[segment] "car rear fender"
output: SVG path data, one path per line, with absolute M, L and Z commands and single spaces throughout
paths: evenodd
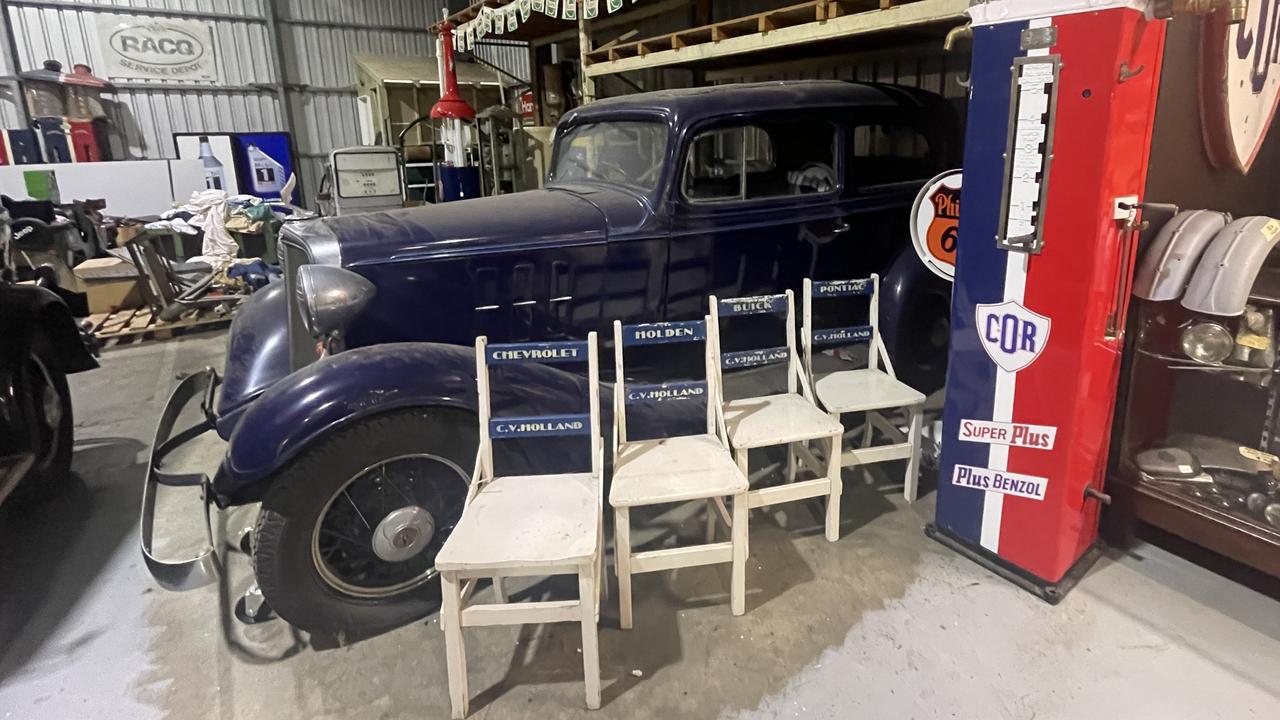
M 937 361 L 922 367 L 917 359 L 901 356 L 910 344 L 907 340 L 914 324 L 931 322 L 937 318 L 923 317 L 917 312 L 921 299 L 934 293 L 942 297 L 950 297 L 950 283 L 934 274 L 921 262 L 912 248 L 907 247 L 897 257 L 882 277 L 880 289 L 880 332 L 898 375 L 916 376 L 905 379 L 927 394 L 940 388 L 945 377 L 945 350 Z

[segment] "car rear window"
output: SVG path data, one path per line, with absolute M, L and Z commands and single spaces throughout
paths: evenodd
M 836 128 L 831 122 L 800 119 L 718 128 L 705 131 L 696 136 L 690 146 L 684 168 L 682 191 L 687 200 L 695 203 L 737 201 L 807 194 L 824 194 L 834 192 L 838 184 L 836 173 Z

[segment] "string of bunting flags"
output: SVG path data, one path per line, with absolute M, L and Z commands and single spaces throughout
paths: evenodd
M 536 13 L 549 17 L 570 21 L 577 21 L 580 5 L 583 18 L 589 20 L 599 16 L 602 4 L 610 14 L 621 10 L 625 4 L 634 4 L 640 0 L 513 0 L 509 4 L 499 7 L 482 6 L 475 18 L 458 26 L 453 35 L 454 48 L 458 51 L 469 51 L 481 40 L 489 35 L 497 36 L 515 32 Z

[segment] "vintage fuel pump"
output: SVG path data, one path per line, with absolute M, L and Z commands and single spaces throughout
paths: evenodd
M 935 538 L 1052 603 L 1061 598 L 1088 565 L 1094 553 L 1110 435 L 1141 202 L 1144 191 L 1165 37 L 1164 16 L 1182 10 L 1232 9 L 1241 3 L 1212 0 L 974 0 L 969 10 L 973 32 L 971 93 L 964 164 L 964 197 L 952 310 L 952 333 L 936 517 L 928 532 Z
M 434 161 L 435 183 L 438 202 L 472 198 L 481 196 L 480 169 L 471 164 L 468 157 L 476 111 L 459 93 L 454 61 L 453 25 L 447 21 L 440 25 L 439 52 L 440 84 L 444 91 L 430 112 L 438 143 L 443 146 L 443 159 Z M 440 146 L 433 142 L 433 149 Z

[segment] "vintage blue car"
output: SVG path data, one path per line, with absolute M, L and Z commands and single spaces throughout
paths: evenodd
M 666 91 L 602 100 L 567 113 L 559 124 L 551 169 L 545 189 L 434 206 L 287 223 L 280 244 L 285 277 L 242 305 L 232 325 L 223 377 L 208 371 L 180 383 L 159 424 L 144 500 L 141 543 L 150 569 L 160 585 L 177 590 L 213 580 L 219 563 L 213 550 L 176 562 L 155 557 L 152 540 L 157 484 L 200 486 L 218 508 L 262 502 L 250 547 L 256 580 L 247 614 L 259 614 L 262 597 L 281 618 L 304 630 L 352 639 L 403 624 L 433 609 L 434 556 L 460 514 L 477 450 L 474 338 L 482 333 L 499 342 L 577 339 L 618 319 L 629 322 L 702 318 L 709 294 L 731 297 L 799 288 L 803 279 L 883 276 L 881 328 L 900 377 L 925 391 L 940 387 L 944 379 L 950 288 L 922 266 L 907 241 L 910 206 L 924 180 L 958 163 L 961 135 L 953 108 L 938 95 L 897 86 L 801 80 Z M 210 427 L 230 443 L 214 476 L 166 473 L 161 461 L 172 448 Z M 534 366 L 520 385 L 527 395 L 553 403 L 586 379 L 549 367 Z M 205 424 L 174 433 L 181 406 L 201 395 Z

